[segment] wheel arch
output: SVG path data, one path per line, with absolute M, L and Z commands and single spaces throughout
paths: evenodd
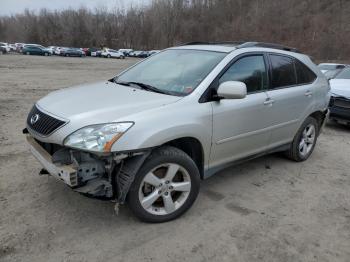
M 195 163 L 199 171 L 201 178 L 202 179 L 203 179 L 204 171 L 204 151 L 203 147 L 201 143 L 197 138 L 191 137 L 183 137 L 175 139 L 174 139 L 167 142 L 161 145 L 161 146 L 165 146 L 166 145 L 175 147 L 185 152 Z
M 317 111 L 316 111 L 309 115 L 308 117 L 313 117 L 318 123 L 320 130 L 323 125 L 323 124 L 326 119 L 327 112 L 326 112 L 319 110 Z

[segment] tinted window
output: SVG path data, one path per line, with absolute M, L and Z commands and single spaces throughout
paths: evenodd
M 250 56 L 242 58 L 235 62 L 220 78 L 219 83 L 222 83 L 228 81 L 240 81 L 245 83 L 247 87 L 247 92 L 249 93 L 258 91 L 266 89 L 267 85 L 267 73 L 265 65 L 263 55 L 257 55 L 255 56 Z
M 311 83 L 315 80 L 317 76 L 305 65 L 299 61 L 297 60 L 295 60 L 295 65 L 297 76 L 297 83 L 300 84 L 306 84 Z
M 270 57 L 272 68 L 272 89 L 276 88 L 288 86 L 295 85 L 297 84 L 295 71 L 294 66 L 293 59 L 285 56 L 275 55 L 270 55 Z

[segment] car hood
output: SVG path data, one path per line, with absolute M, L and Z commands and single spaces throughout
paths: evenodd
M 76 120 L 94 124 L 112 122 L 139 112 L 148 110 L 163 106 L 178 101 L 181 97 L 166 95 L 125 86 L 116 84 L 111 82 L 102 82 L 91 84 L 78 86 L 60 90 L 51 93 L 37 102 L 38 107 L 51 114 L 71 121 Z
M 342 96 L 350 99 L 350 80 L 346 79 L 334 79 L 330 80 L 331 91 L 332 93 L 337 95 L 338 96 Z

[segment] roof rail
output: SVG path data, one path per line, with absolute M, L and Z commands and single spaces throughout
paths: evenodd
M 234 46 L 237 48 L 259 47 L 265 48 L 269 48 L 287 51 L 298 53 L 301 53 L 298 49 L 278 44 L 261 42 L 254 42 L 234 41 L 214 42 L 206 42 L 196 41 L 194 42 L 190 42 L 182 44 L 182 46 L 191 45 L 225 45 Z
M 195 42 L 190 42 L 182 44 L 181 46 L 192 45 L 229 45 L 236 46 L 241 45 L 247 42 L 241 41 L 231 41 L 215 42 L 208 42 L 202 41 L 204 42 L 198 41 L 193 41 Z
M 260 42 L 246 42 L 242 44 L 237 46 L 237 48 L 242 48 L 255 47 L 259 47 L 276 49 L 293 52 L 300 53 L 301 53 L 298 49 L 286 46 L 284 46 L 279 44 Z

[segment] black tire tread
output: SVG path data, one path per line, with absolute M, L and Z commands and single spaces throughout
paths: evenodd
M 318 121 L 314 118 L 310 116 L 306 118 L 306 119 L 301 126 L 296 134 L 290 147 L 285 153 L 286 157 L 296 162 L 301 162 L 307 160 L 308 158 L 312 153 L 314 149 L 316 144 L 319 131 L 319 125 Z M 299 140 L 302 133 L 307 125 L 311 123 L 312 122 L 313 122 L 316 128 L 316 133 L 314 145 L 311 151 L 307 157 L 305 158 L 300 157 L 299 150 Z
M 195 200 L 199 192 L 200 176 L 197 166 L 194 162 L 186 153 L 179 149 L 174 147 L 168 146 L 163 146 L 154 150 L 146 160 L 138 172 L 128 194 L 127 199 L 128 205 L 130 209 L 141 221 L 153 223 L 157 223 L 166 222 L 174 219 L 180 216 L 184 213 L 191 207 Z M 190 195 L 186 201 L 183 206 L 174 212 L 168 215 L 162 216 L 157 216 L 149 213 L 143 210 L 139 205 L 138 194 L 139 186 L 145 174 L 151 169 L 155 166 L 161 163 L 162 159 L 177 159 L 177 161 L 182 163 L 182 165 L 186 165 L 190 174 L 191 178 L 191 191 Z

